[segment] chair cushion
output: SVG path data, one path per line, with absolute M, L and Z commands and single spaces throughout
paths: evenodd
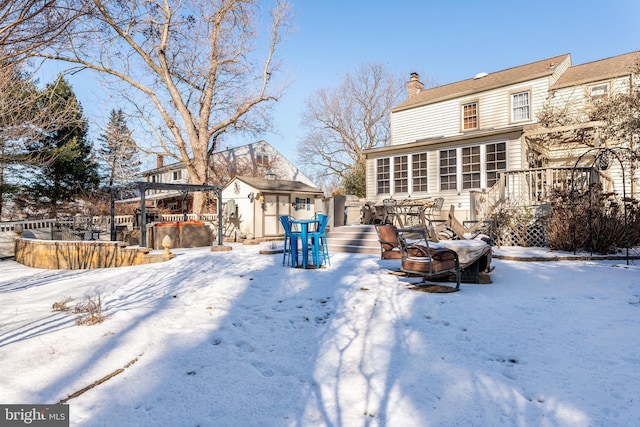
M 455 259 L 439 260 L 433 259 L 426 257 L 410 257 L 402 260 L 402 270 L 420 273 L 430 273 L 430 271 L 434 274 L 441 272 L 455 269 L 456 265 Z M 429 268 L 431 263 L 431 269 Z
M 394 249 L 384 250 L 381 254 L 381 258 L 384 259 L 400 259 L 401 257 L 401 253 L 399 249 L 395 248 Z
M 445 248 L 435 248 L 427 247 L 423 245 L 412 245 L 408 247 L 409 253 L 409 257 L 421 257 L 419 256 L 430 257 L 435 260 L 442 261 L 455 260 L 457 254 L 453 250 Z
M 384 251 L 390 251 L 398 247 L 398 242 L 396 232 L 396 227 L 392 225 L 381 225 L 376 228 L 378 232 L 379 238 L 380 243 Z

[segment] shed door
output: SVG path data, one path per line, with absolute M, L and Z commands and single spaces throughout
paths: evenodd
M 279 216 L 284 215 L 289 215 L 291 207 L 289 195 L 267 194 L 269 195 L 265 195 L 264 220 L 264 236 L 279 236 L 285 234 L 279 222 Z

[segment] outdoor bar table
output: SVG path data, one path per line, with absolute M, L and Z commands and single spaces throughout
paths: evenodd
M 434 202 L 426 199 L 408 199 L 399 201 L 396 207 L 404 222 L 404 226 L 411 226 L 419 224 L 425 224 L 427 221 L 427 210 L 433 206 Z
M 290 219 L 291 224 L 299 224 L 300 228 L 300 236 L 302 244 L 302 267 L 306 270 L 308 263 L 308 237 L 309 225 L 312 224 L 318 225 L 320 220 L 314 219 Z M 292 243 L 292 258 L 296 260 L 296 266 L 297 264 L 297 240 L 295 244 Z M 314 246 L 314 254 L 317 249 Z

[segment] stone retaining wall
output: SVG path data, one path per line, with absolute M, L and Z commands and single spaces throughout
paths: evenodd
M 160 253 L 151 253 L 150 248 L 128 248 L 123 242 L 103 241 L 58 241 L 15 238 L 15 261 L 30 267 L 50 269 L 64 269 L 69 270 L 129 266 L 166 261 L 176 256 L 168 252 Z

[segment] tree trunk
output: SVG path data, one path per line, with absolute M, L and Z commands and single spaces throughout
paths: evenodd
M 206 153 L 206 150 L 194 150 L 194 154 L 192 162 L 188 171 L 191 183 L 203 185 L 209 185 L 208 173 L 209 167 L 209 157 Z M 200 214 L 205 212 L 205 204 L 206 198 L 204 192 L 194 192 L 193 197 L 193 205 L 192 209 L 194 214 Z

